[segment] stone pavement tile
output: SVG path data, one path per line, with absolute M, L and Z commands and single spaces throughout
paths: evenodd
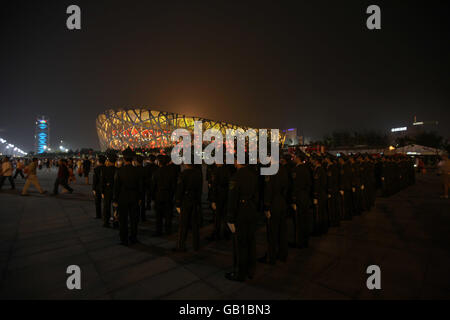
M 176 241 L 168 241 L 166 242 L 165 242 L 158 244 L 158 247 L 161 248 L 168 250 L 170 250 L 176 247 Z M 192 250 L 188 245 L 187 247 L 188 251 L 190 251 L 192 254 Z
M 179 290 L 200 279 L 183 267 L 178 267 L 165 272 L 161 273 L 134 284 L 112 293 L 114 299 L 153 299 L 160 298 L 168 294 Z M 189 295 L 184 298 L 189 300 Z
M 163 244 L 167 242 L 167 240 L 163 238 L 157 237 L 142 237 L 141 235 L 140 240 L 143 244 L 150 245 L 158 246 Z
M 343 236 L 339 236 L 330 234 L 329 234 L 317 239 L 313 239 L 310 245 L 314 250 L 335 256 L 343 254 L 346 250 L 349 244 L 348 245 L 349 240 Z
M 419 297 L 420 299 L 429 300 L 448 300 L 450 296 L 450 287 L 435 286 L 427 284 L 426 284 L 422 287 L 421 292 Z
M 245 286 L 234 292 L 224 296 L 223 299 L 228 299 L 247 300 L 251 299 L 260 300 L 286 300 L 290 298 L 289 294 L 283 293 L 278 290 L 268 290 L 261 288 L 259 288 L 249 284 L 246 284 Z
M 118 246 L 119 244 L 119 236 L 117 232 L 116 234 L 112 234 L 111 237 L 99 239 L 94 241 L 91 241 L 83 243 L 83 244 L 87 251 L 92 251 L 101 249 L 112 246 Z
M 68 261 L 71 257 L 76 256 L 82 254 L 87 254 L 83 246 L 79 244 L 75 244 L 77 245 L 73 245 L 44 252 L 33 254 L 26 256 L 11 258 L 8 265 L 8 270 L 20 269 L 27 267 L 32 267 L 38 265 L 42 265 L 50 261 L 58 262 L 61 261 Z
M 299 292 L 291 296 L 291 299 L 310 300 L 316 299 L 323 300 L 347 300 L 351 299 L 345 294 L 325 287 L 315 283 L 309 283 L 299 290 Z
M 286 267 L 277 264 L 276 266 L 267 266 L 266 272 L 260 276 L 257 276 L 253 279 L 247 282 L 247 283 L 259 288 L 275 292 L 282 293 L 283 295 L 290 296 L 296 293 L 303 287 L 307 284 L 308 277 L 299 272 L 294 271 L 288 272 Z M 258 264 L 257 269 L 257 273 L 261 268 Z M 290 262 L 290 264 L 298 264 L 298 262 Z M 295 270 L 295 267 L 291 267 L 290 271 L 291 270 Z
M 385 286 L 383 282 L 383 275 L 382 273 L 381 284 L 381 290 L 373 290 L 365 289 L 361 290 L 357 297 L 358 300 L 414 300 L 419 299 L 420 295 L 418 292 L 411 292 L 411 290 L 406 287 L 400 286 Z
M 0 242 L 8 241 L 15 238 L 16 234 L 16 230 L 12 230 L 12 229 L 5 232 L 1 233 L 0 234 Z
M 206 256 L 202 256 L 200 262 L 201 260 L 201 263 L 209 265 L 218 269 L 227 269 L 231 267 L 233 262 L 232 254 L 233 253 L 229 252 L 226 254 L 220 253 L 216 253 L 208 250 L 208 254 Z
M 392 249 L 379 265 L 381 272 L 381 290 L 377 290 L 377 295 L 382 299 L 416 299 L 420 297 L 421 289 L 423 287 L 427 268 L 427 262 L 426 257 L 415 256 L 400 250 Z M 358 297 L 358 298 L 363 299 L 371 298 L 374 293 L 367 293 L 364 289 Z
M 365 263 L 367 265 L 376 264 L 380 264 L 383 260 L 387 253 L 390 248 L 386 248 L 378 245 L 375 241 L 359 240 L 354 240 L 349 243 L 346 251 L 341 254 L 340 258 L 342 259 L 351 260 Z
M 349 297 L 355 298 L 360 291 L 366 287 L 366 282 L 368 275 L 366 274 L 367 264 L 353 260 L 349 260 L 339 259 L 336 264 L 331 267 L 315 279 L 314 282 L 325 287 L 342 293 Z
M 430 258 L 428 267 L 426 272 L 424 281 L 424 285 L 430 287 L 437 287 L 445 289 L 450 289 L 450 257 L 447 251 L 442 250 L 438 249 L 430 249 Z
M 63 241 L 71 239 L 78 239 L 74 232 L 66 231 L 62 231 L 60 232 L 44 234 L 40 234 L 33 237 L 29 237 L 25 239 L 17 239 L 14 244 L 14 249 L 20 249 L 38 246 L 43 246 L 59 241 Z
M 59 227 L 56 225 L 64 223 L 68 223 L 70 222 L 68 218 L 64 216 L 53 216 L 44 218 L 40 217 L 33 216 L 29 216 L 24 219 L 21 219 L 20 227 L 24 227 L 26 228 L 34 226 L 47 225 L 51 225 L 54 227 Z
M 19 247 L 14 247 L 12 251 L 12 258 L 27 256 L 34 255 L 32 254 L 37 254 L 64 248 L 80 244 L 78 239 L 74 238 L 69 238 L 67 239 L 55 240 L 51 242 L 48 242 L 44 244 L 37 243 L 33 243 L 26 246 L 22 245 Z
M 185 299 L 194 300 L 202 300 L 221 299 L 221 294 L 218 290 L 211 287 L 205 283 L 201 281 L 196 281 L 184 288 L 178 289 L 171 293 L 162 297 L 161 299 L 166 300 L 187 300 Z
M 11 240 L 6 240 L 0 241 L 0 261 L 3 254 L 9 254 L 10 250 L 12 249 L 14 244 L 14 240 L 9 239 Z
M 198 278 L 203 279 L 211 275 L 216 273 L 221 270 L 214 266 L 208 265 L 210 264 L 205 264 L 204 261 L 200 260 L 199 262 L 194 262 L 183 265 L 185 268 L 197 276 Z
M 371 241 L 377 246 L 390 248 L 403 249 L 407 248 L 407 241 L 399 235 L 395 233 L 389 233 L 377 231 L 370 230 L 364 237 L 354 237 L 354 241 L 362 240 L 366 240 Z
M 46 222 L 40 221 L 42 222 L 37 222 L 33 224 L 29 223 L 25 224 L 23 223 L 19 226 L 18 231 L 20 234 L 29 233 L 41 232 L 45 232 L 49 230 L 53 230 L 59 228 L 70 227 L 70 223 L 68 221 L 64 221 Z
M 33 232 L 18 232 L 17 235 L 17 240 L 22 240 L 34 238 L 39 237 L 53 236 L 57 237 L 71 234 L 73 230 L 70 226 L 64 226 L 66 227 L 62 227 L 50 230 L 45 231 Z
M 133 266 L 144 262 L 148 260 L 154 259 L 154 257 L 148 253 L 136 251 L 132 252 L 130 252 L 121 254 L 117 256 L 106 258 L 99 261 L 95 262 L 96 267 L 99 269 L 102 274 L 111 272 Z
M 414 223 L 410 223 L 406 224 L 403 226 L 404 230 L 403 231 L 402 236 L 408 239 L 409 240 L 413 239 L 419 242 L 428 241 L 429 241 L 434 237 L 426 230 L 424 230 L 423 225 L 421 225 L 419 221 L 414 221 Z
M 112 243 L 114 240 L 112 239 L 116 239 L 117 235 L 113 230 L 107 230 L 110 232 L 102 232 L 94 233 L 86 235 L 79 235 L 79 239 L 84 243 L 87 243 L 97 241 L 104 239 L 109 239 Z
M 90 263 L 89 258 L 85 255 L 70 256 L 70 260 L 65 260 L 58 262 L 53 261 L 40 264 L 36 264 L 26 268 L 11 270 L 7 270 L 4 275 L 4 280 L 1 284 L 0 289 L 0 299 L 41 299 L 48 298 L 51 293 L 62 288 L 66 288 L 66 281 L 68 276 L 66 272 L 68 265 L 77 265 L 81 267 Z
M 109 242 L 109 246 L 106 247 L 93 250 L 89 250 L 89 256 L 96 262 L 116 257 L 125 255 L 135 251 L 127 247 L 121 246 L 117 244 L 112 244 L 110 240 Z
M 81 290 L 75 289 L 71 290 L 67 289 L 66 283 L 63 283 L 57 288 L 49 294 L 48 299 L 98 299 L 102 297 L 109 296 L 108 291 L 106 284 L 102 281 L 96 268 L 92 263 L 80 265 L 81 275 Z M 69 275 L 65 276 L 68 277 Z
M 10 219 L 6 220 L 5 218 L 5 221 L 1 221 L 0 219 L 0 234 L 7 233 L 12 232 L 10 231 L 16 232 L 17 229 L 20 222 L 20 219 L 17 219 L 17 221 L 11 222 L 11 220 Z
M 337 258 L 333 256 L 307 248 L 309 249 L 302 249 L 302 253 L 291 260 L 302 263 L 287 263 L 285 269 L 286 267 L 286 272 L 292 273 L 296 273 L 301 274 L 307 277 L 313 278 L 321 274 L 335 264 L 336 264 Z
M 142 281 L 143 280 L 159 273 L 165 272 L 176 267 L 176 263 L 171 259 L 167 257 L 161 257 L 151 260 L 142 262 L 138 264 L 129 266 L 116 271 L 112 271 L 104 274 L 102 274 L 102 279 L 107 283 L 109 290 L 116 290 L 121 289 Z
M 218 290 L 224 295 L 233 293 L 234 292 L 245 285 L 245 283 L 235 281 L 231 281 L 225 278 L 225 273 L 224 271 L 220 271 L 216 273 L 209 276 L 202 280 L 205 282 L 210 286 Z

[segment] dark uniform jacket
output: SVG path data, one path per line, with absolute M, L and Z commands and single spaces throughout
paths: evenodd
M 172 201 L 173 197 L 173 191 L 176 186 L 176 182 L 173 168 L 167 166 L 163 166 L 156 169 L 152 178 L 152 197 L 155 202 L 159 203 L 163 203 Z
M 287 198 L 289 186 L 289 177 L 287 169 L 285 166 L 280 166 L 279 170 L 275 175 L 271 175 L 265 176 L 264 195 L 264 211 L 271 211 L 286 212 L 287 206 Z
M 101 189 L 101 193 L 104 194 L 108 192 L 112 193 L 114 184 L 114 179 L 115 173 L 117 168 L 114 166 L 106 166 L 102 171 L 101 179 L 100 183 Z
M 311 174 L 307 164 L 300 164 L 292 168 L 292 172 L 291 174 L 292 180 L 292 184 L 291 203 L 300 205 L 303 207 L 309 207 L 310 203 L 310 199 L 312 183 Z
M 313 175 L 313 184 L 312 193 L 313 199 L 315 199 L 320 200 L 318 201 L 325 200 L 327 197 L 327 178 L 326 173 L 323 167 L 322 166 L 318 166 L 314 168 Z
M 240 221 L 251 222 L 256 220 L 256 210 L 259 199 L 258 190 L 258 178 L 255 170 L 248 166 L 246 166 L 239 169 L 235 172 L 230 180 L 229 186 L 227 222 L 232 223 L 239 223 Z
M 225 164 L 219 167 L 215 165 L 211 171 L 210 169 L 210 180 L 211 186 L 210 201 L 217 203 L 225 203 L 227 200 L 228 191 L 230 178 L 231 178 L 231 174 L 229 168 Z
M 133 203 L 137 202 L 142 199 L 143 187 L 143 180 L 139 169 L 130 165 L 125 165 L 124 167 L 118 168 L 115 175 L 114 184 L 114 201 L 121 203 Z
M 184 205 L 195 205 L 201 203 L 202 185 L 202 177 L 198 169 L 193 168 L 189 168 L 182 171 L 179 176 L 176 189 L 175 200 L 176 207 L 180 208 Z
M 101 187 L 101 181 L 103 173 L 103 171 L 106 167 L 105 165 L 101 165 L 96 167 L 95 167 L 94 171 L 92 189 L 97 193 L 101 193 L 102 188 Z

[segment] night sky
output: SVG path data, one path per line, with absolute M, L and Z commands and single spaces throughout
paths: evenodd
M 393 127 L 408 125 L 416 114 L 419 120 L 439 120 L 440 134 L 450 137 L 450 53 L 449 46 L 450 14 L 448 1 L 293 1 L 254 2 L 234 1 L 91 1 L 25 1 L 15 0 L 1 6 L 0 136 L 29 152 L 33 150 L 34 120 L 37 115 L 47 115 L 51 122 L 51 145 L 62 139 L 73 149 L 84 147 L 99 148 L 95 125 L 96 115 L 109 108 L 145 106 L 256 127 L 283 128 L 297 127 L 306 137 L 321 138 L 325 133 L 342 129 L 374 129 L 384 132 Z M 82 12 L 82 31 L 69 31 L 66 27 L 66 7 L 72 4 L 80 5 Z M 382 14 L 382 30 L 371 31 L 366 28 L 366 7 L 371 4 L 380 5 Z

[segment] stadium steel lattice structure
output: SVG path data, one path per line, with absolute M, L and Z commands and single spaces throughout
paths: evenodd
M 146 108 L 108 110 L 103 113 L 98 115 L 96 122 L 97 131 L 101 148 L 103 151 L 110 148 L 117 150 L 122 150 L 128 147 L 135 148 L 162 148 L 171 146 L 174 144 L 171 140 L 171 133 L 176 129 L 183 128 L 193 132 L 195 121 L 201 121 L 203 125 L 203 131 L 210 129 L 216 129 L 221 131 L 224 137 L 227 129 L 241 130 L 247 130 L 250 128 L 222 122 L 206 119 L 200 117 L 188 116 L 175 113 L 153 110 Z

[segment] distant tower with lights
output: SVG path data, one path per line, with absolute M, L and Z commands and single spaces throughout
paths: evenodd
M 50 129 L 50 124 L 49 119 L 45 116 L 38 116 L 36 120 L 35 127 L 35 153 L 38 154 L 44 153 L 49 147 Z

